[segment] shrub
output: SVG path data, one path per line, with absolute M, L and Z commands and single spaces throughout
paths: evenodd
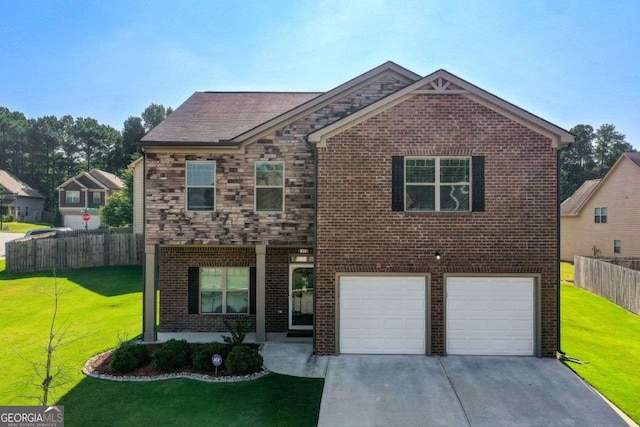
M 148 350 L 146 345 L 141 345 L 130 342 L 123 342 L 113 353 L 110 363 L 111 368 L 116 372 L 129 372 L 138 368 L 148 362 L 149 358 Z
M 212 363 L 211 359 L 214 354 L 218 354 L 222 357 L 223 365 L 226 364 L 227 358 L 232 348 L 228 344 L 217 342 L 212 342 L 205 344 L 200 344 L 194 347 L 193 352 L 193 367 L 198 370 L 203 371 L 211 371 L 215 369 Z
M 259 353 L 258 349 L 247 346 L 234 346 L 229 354 L 225 365 L 229 374 L 235 375 L 240 374 L 249 374 L 261 370 L 263 363 L 263 358 Z
M 241 319 L 236 320 L 233 326 L 224 316 L 222 320 L 229 331 L 231 333 L 231 337 L 225 336 L 222 337 L 223 341 L 228 344 L 234 346 L 242 344 L 245 338 L 247 333 L 251 331 L 251 325 L 248 321 Z
M 159 369 L 166 370 L 174 370 L 183 368 L 190 363 L 191 349 L 186 340 L 179 340 L 171 339 L 165 343 L 157 350 L 153 354 L 154 366 Z
M 15 218 L 14 215 L 4 215 L 2 219 L 3 219 L 3 222 L 13 222 Z

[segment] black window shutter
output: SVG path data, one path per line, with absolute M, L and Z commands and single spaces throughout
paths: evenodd
M 485 156 L 472 156 L 472 211 L 485 211 Z
M 189 267 L 188 272 L 188 277 L 189 281 L 188 286 L 188 314 L 199 314 L 199 267 Z
M 256 314 L 256 267 L 250 267 L 250 291 L 249 289 L 250 297 L 249 301 L 250 307 L 250 314 Z
M 392 211 L 404 211 L 404 156 L 392 156 Z

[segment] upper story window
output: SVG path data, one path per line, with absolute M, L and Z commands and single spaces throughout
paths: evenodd
M 282 212 L 284 209 L 284 162 L 277 162 L 259 161 L 255 163 L 255 211 L 262 211 Z
M 71 204 L 75 204 L 80 203 L 80 191 L 74 190 L 67 190 L 65 193 L 65 199 L 66 203 Z
M 101 193 L 99 192 L 93 192 L 92 194 L 92 198 L 93 204 L 100 204 L 101 202 Z
M 596 207 L 594 210 L 594 222 L 597 223 L 607 223 L 607 207 Z
M 186 161 L 186 168 L 187 205 L 187 210 L 194 211 L 213 211 L 215 206 L 215 162 L 211 161 Z
M 469 157 L 405 157 L 405 211 L 470 211 L 470 197 L 471 174 Z

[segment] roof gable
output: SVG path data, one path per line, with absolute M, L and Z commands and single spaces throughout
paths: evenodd
M 419 94 L 461 94 L 468 98 L 541 134 L 551 139 L 555 148 L 573 142 L 574 136 L 567 131 L 490 93 L 446 71 L 441 69 L 355 113 L 314 132 L 309 135 L 309 141 L 322 145 L 326 139 L 374 116 L 404 101 L 410 97 Z
M 87 189 L 120 190 L 123 186 L 123 182 L 116 176 L 110 173 L 97 169 L 93 169 L 88 172 L 83 172 L 69 179 L 57 187 L 58 190 L 64 189 L 69 183 L 74 182 L 78 184 L 83 188 Z
M 622 163 L 628 161 L 632 163 L 636 167 L 640 168 L 640 153 L 623 153 L 603 179 L 589 180 L 584 182 L 578 190 L 561 204 L 561 216 L 579 216 L 583 208 L 597 193 L 603 186 L 616 172 Z M 638 179 L 640 182 L 640 169 Z
M 19 179 L 15 176 L 8 172 L 0 169 L 0 191 L 5 191 L 9 193 L 16 194 L 21 197 L 28 197 L 39 198 L 44 199 L 44 196 L 34 189 Z

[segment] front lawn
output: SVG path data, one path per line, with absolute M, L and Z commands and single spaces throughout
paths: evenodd
M 73 389 L 83 378 L 80 370 L 86 360 L 96 354 L 115 346 L 119 336 L 133 338 L 141 332 L 141 303 L 142 269 L 138 266 L 128 267 L 96 268 L 58 271 L 58 285 L 62 292 L 59 301 L 58 322 L 66 321 L 68 328 L 65 339 L 69 344 L 59 349 L 54 355 L 54 365 L 61 365 L 65 372 L 67 384 L 56 391 L 57 396 L 61 396 Z M 24 405 L 38 403 L 33 397 L 39 394 L 33 383 L 38 381 L 29 362 L 44 362 L 46 357 L 44 349 L 54 307 L 53 297 L 54 279 L 51 273 L 11 274 L 4 272 L 4 259 L 0 264 L 0 363 L 3 379 L 0 383 L 0 405 Z
M 13 233 L 25 233 L 33 229 L 51 228 L 51 225 L 47 223 L 38 223 L 16 222 L 3 222 L 2 228 L 0 232 Z
M 568 357 L 579 359 L 586 364 L 566 363 L 569 367 L 636 421 L 640 423 L 640 371 L 637 366 L 640 358 L 640 317 L 601 297 L 570 284 L 565 283 L 561 284 L 562 311 L 562 349 Z M 563 271 L 571 264 L 563 263 Z
M 65 419 L 70 426 L 154 426 L 165 425 L 190 427 L 195 426 L 313 426 L 317 424 L 323 384 L 323 380 L 302 378 L 273 374 L 253 381 L 222 384 L 214 384 L 185 379 L 139 383 L 118 383 L 86 378 L 58 403 L 65 406 Z
M 54 365 L 63 365 L 68 383 L 56 390 L 57 403 L 65 406 L 65 418 L 69 425 L 111 426 L 164 425 L 192 426 L 205 425 L 268 425 L 315 426 L 317 422 L 324 381 L 273 374 L 254 381 L 239 383 L 217 384 L 182 379 L 141 383 L 119 383 L 85 377 L 80 370 L 90 357 L 117 345 L 119 336 L 133 338 L 141 332 L 142 274 L 141 266 L 66 270 L 58 272 L 58 286 L 64 290 L 59 303 L 59 321 L 67 319 L 67 345 L 54 354 Z M 0 260 L 0 365 L 3 369 L 0 384 L 0 405 L 35 405 L 38 392 L 31 384 L 38 381 L 28 361 L 44 362 L 45 356 L 44 347 L 53 308 L 53 278 L 51 274 L 41 273 L 11 275 L 4 273 L 4 260 Z

